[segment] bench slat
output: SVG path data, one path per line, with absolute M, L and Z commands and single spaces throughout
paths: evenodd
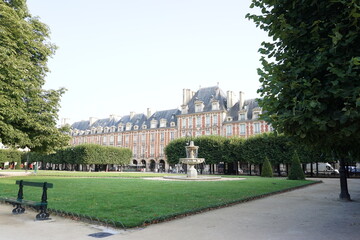
M 42 182 L 34 182 L 22 181 L 22 184 L 25 186 L 41 187 L 45 186 L 44 185 L 44 183 Z M 51 183 L 46 183 L 46 187 L 49 188 L 53 188 L 53 184 Z M 20 180 L 17 180 L 16 183 L 18 185 L 20 185 Z
M 10 198 L 2 198 L 0 199 L 6 202 L 18 204 L 32 206 L 44 206 L 48 204 L 45 201 L 44 203 L 40 202 L 33 201 L 29 200 Z

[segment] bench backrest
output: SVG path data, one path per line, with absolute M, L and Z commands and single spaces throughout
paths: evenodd
M 20 185 L 20 182 L 22 181 L 22 185 L 25 186 L 41 187 L 45 187 L 44 186 L 47 188 L 53 188 L 53 184 L 52 183 L 42 182 L 29 182 L 29 181 L 17 180 L 16 183 L 18 185 Z

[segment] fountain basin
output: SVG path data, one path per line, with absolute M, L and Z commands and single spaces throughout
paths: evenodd
M 179 159 L 181 163 L 190 165 L 194 165 L 203 163 L 206 160 L 203 158 L 181 158 Z
M 219 180 L 223 179 L 221 177 L 213 176 L 198 176 L 194 178 L 193 178 L 186 176 L 165 176 L 162 178 L 166 179 L 175 180 L 181 180 L 198 181 L 208 181 L 215 180 Z

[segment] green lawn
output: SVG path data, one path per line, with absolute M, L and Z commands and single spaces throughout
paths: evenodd
M 14 184 L 15 180 L 22 179 L 30 181 L 46 181 L 54 184 L 54 188 L 48 190 L 48 196 L 49 208 L 98 218 L 103 221 L 113 221 L 119 225 L 127 227 L 139 226 L 145 223 L 205 209 L 211 207 L 215 207 L 257 196 L 312 183 L 314 181 L 292 181 L 284 179 L 272 178 L 248 177 L 244 180 L 234 181 L 211 181 L 207 182 L 181 181 L 167 181 L 147 180 L 136 178 L 89 178 L 50 176 L 39 176 L 0 178 L 0 196 L 16 197 L 19 186 Z M 41 200 L 41 188 L 35 188 L 24 186 L 24 199 Z M 134 172 L 121 175 L 127 177 L 133 177 Z M 82 173 L 77 172 L 76 176 L 81 176 Z

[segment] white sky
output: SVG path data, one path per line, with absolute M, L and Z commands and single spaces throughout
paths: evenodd
M 110 114 L 127 115 L 132 111 L 145 114 L 148 107 L 153 111 L 179 108 L 182 103 L 182 88 L 189 88 L 195 91 L 200 87 L 216 86 L 217 82 L 223 91 L 231 90 L 237 93 L 243 90 L 246 99 L 258 97 L 256 91 L 260 85 L 256 69 L 260 66 L 260 55 L 257 51 L 261 42 L 267 38 L 266 33 L 256 27 L 254 23 L 245 18 L 246 13 L 255 11 L 249 8 L 252 0 L 94 0 L 64 0 L 58 1 L 28 0 L 28 8 L 33 16 L 39 16 L 41 21 L 51 28 L 51 42 L 56 44 L 59 48 L 48 64 L 51 71 L 46 78 L 45 89 L 57 89 L 62 86 L 69 90 L 62 97 L 59 118 L 70 118 L 70 122 L 86 120 L 90 117 L 107 118 Z

